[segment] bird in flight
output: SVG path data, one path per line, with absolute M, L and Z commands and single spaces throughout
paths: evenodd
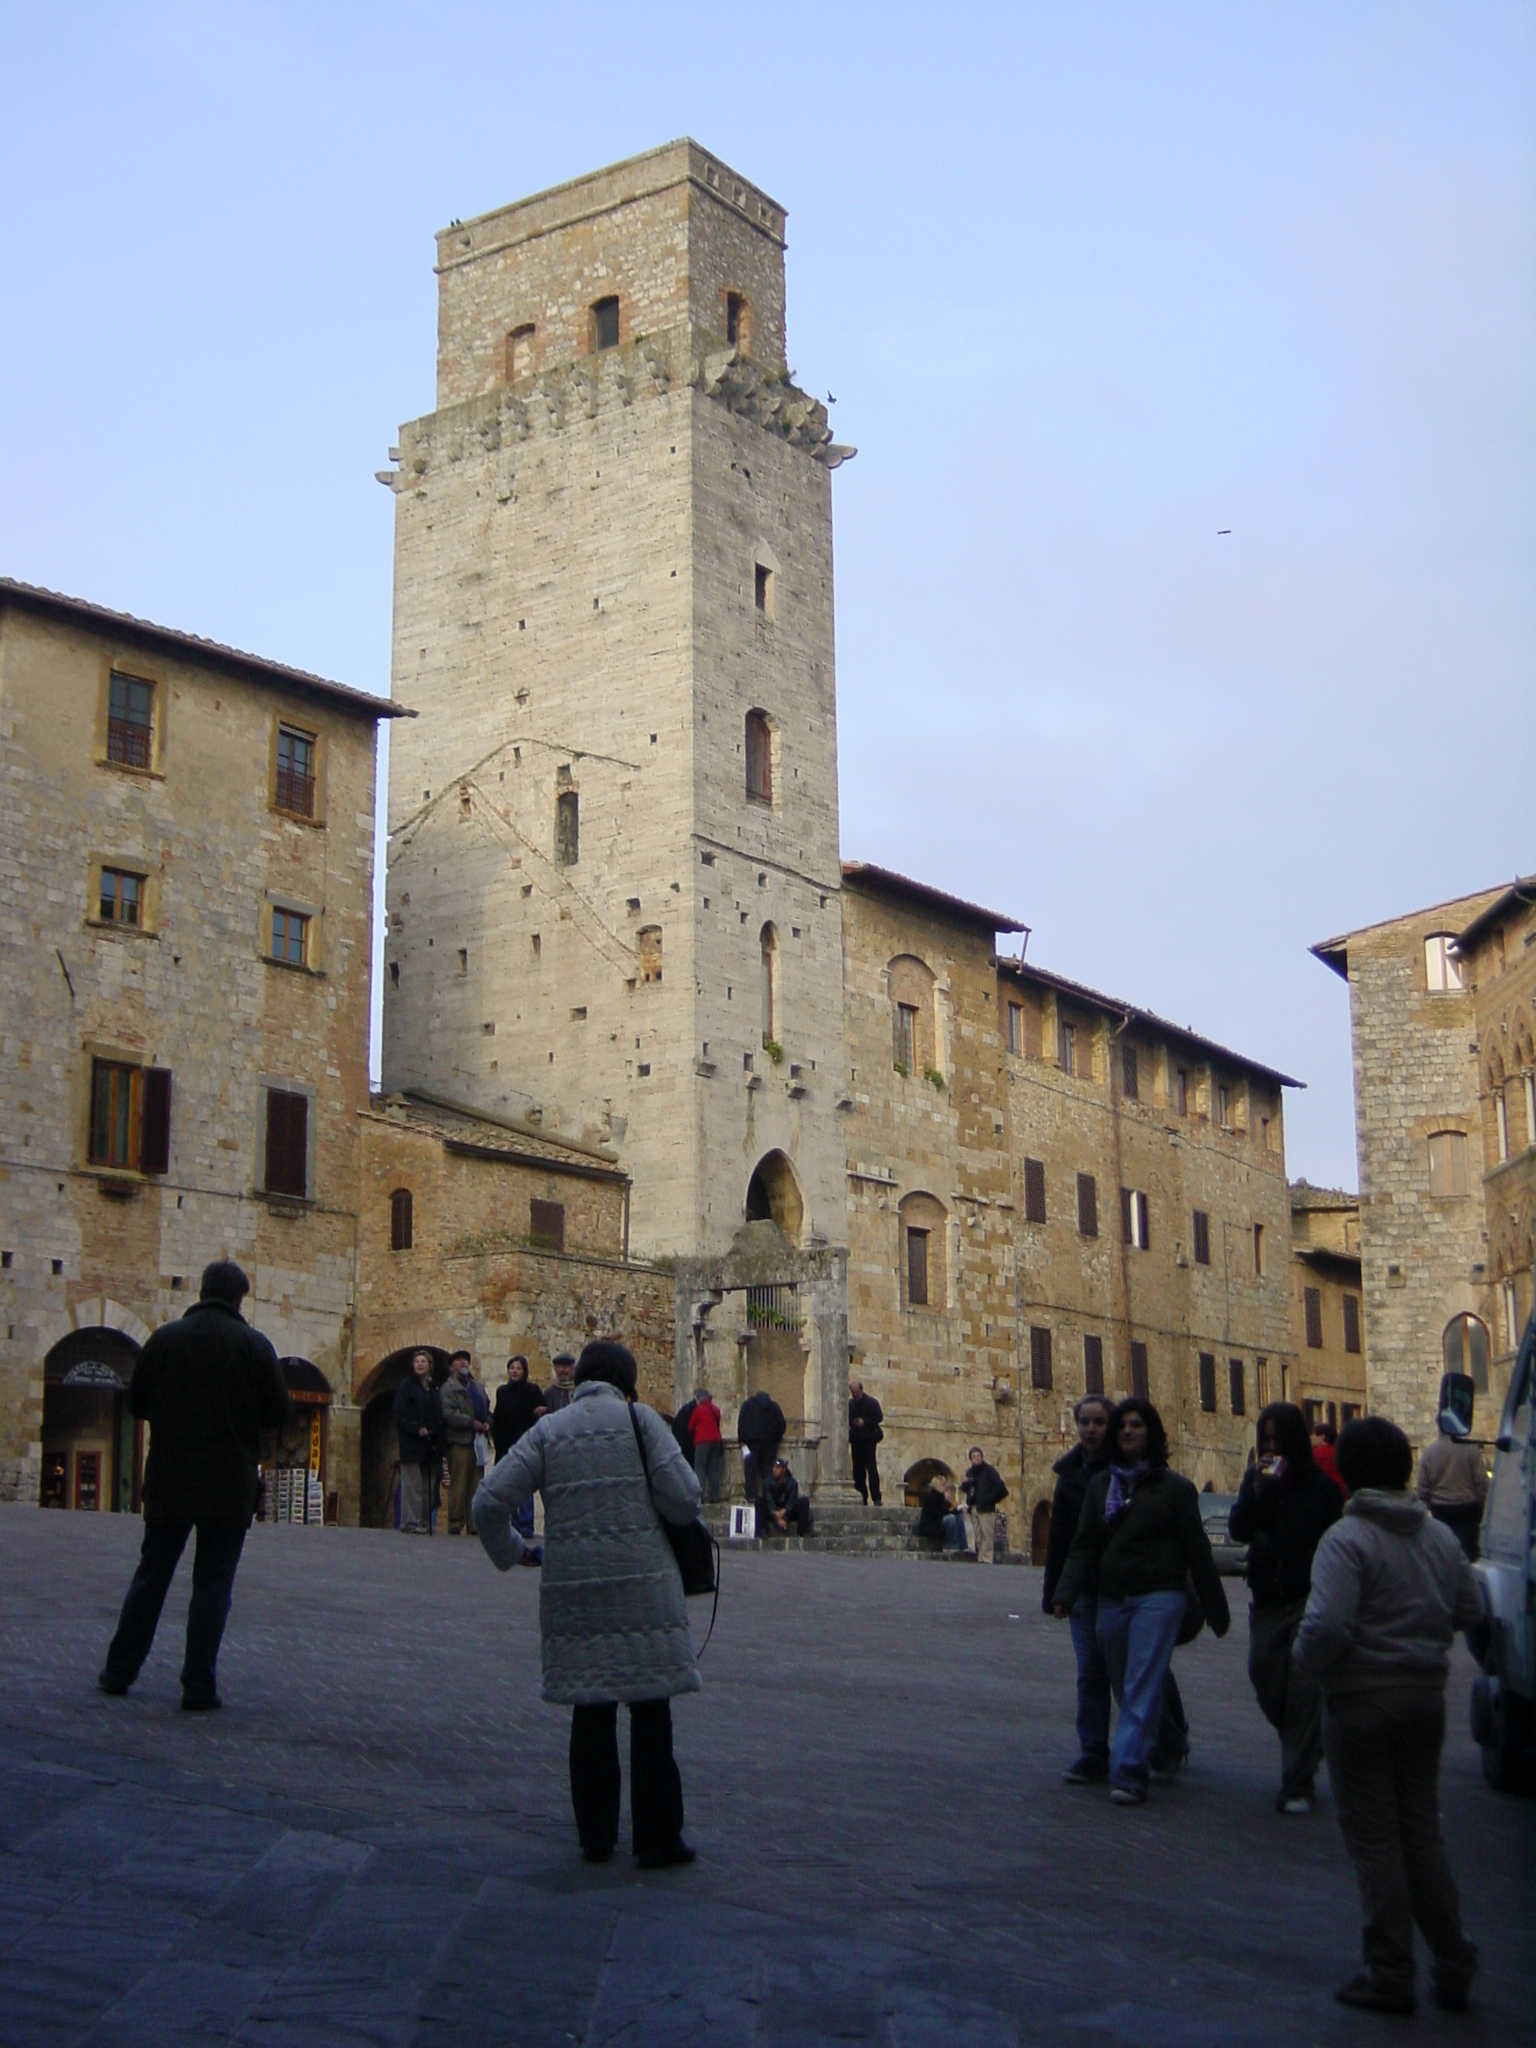
M 1232 529 L 1219 529 L 1217 537 L 1220 537 L 1224 535 L 1230 535 Z
M 829 391 L 827 395 L 828 403 L 833 405 L 837 402 L 834 395 Z

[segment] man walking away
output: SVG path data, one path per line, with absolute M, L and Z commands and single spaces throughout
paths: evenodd
M 970 1448 L 968 1469 L 962 1479 L 961 1490 L 972 1516 L 976 1533 L 976 1553 L 979 1564 L 995 1563 L 995 1528 L 997 1507 L 1009 1497 L 1008 1490 L 996 1468 L 986 1461 L 980 1447 L 974 1446 Z
M 1436 1521 L 1443 1523 L 1455 1534 L 1470 1562 L 1477 1560 L 1480 1553 L 1479 1534 L 1489 1483 L 1481 1452 L 1468 1439 L 1468 1425 L 1449 1407 L 1439 1415 L 1437 1439 L 1421 1454 L 1415 1491 Z
M 441 1465 L 444 1451 L 444 1420 L 441 1400 L 432 1382 L 433 1362 L 431 1353 L 421 1349 L 412 1356 L 411 1370 L 397 1389 L 393 1407 L 400 1461 L 400 1533 L 431 1534 L 432 1483 Z
M 786 1425 L 783 1411 L 767 1392 L 757 1392 L 743 1403 L 738 1416 L 737 1435 L 742 1451 L 745 1490 L 748 1500 L 759 1499 L 776 1450 L 783 1437 Z
M 1438 1773 L 1445 1726 L 1445 1683 L 1454 1632 L 1478 1627 L 1486 1617 L 1481 1589 L 1455 1536 L 1408 1493 L 1413 1451 L 1403 1431 L 1380 1416 L 1349 1423 L 1338 1440 L 1337 1463 L 1352 1498 L 1315 1551 L 1309 1600 L 1292 1653 L 1293 1668 L 1323 1689 L 1325 1747 L 1341 1828 L 1358 1876 L 1362 1901 L 1364 1970 L 1335 1993 L 1345 2005 L 1404 2015 L 1415 2008 L 1414 1922 L 1432 1951 L 1431 1996 L 1445 2010 L 1465 2008 L 1478 1954 L 1463 1932 L 1458 1893 L 1446 1856 L 1438 1812 Z
M 876 1447 L 883 1438 L 883 1412 L 878 1401 L 866 1393 L 861 1382 L 855 1379 L 849 1381 L 849 1433 L 853 1482 L 863 1502 L 881 1505 L 881 1492 Z
M 475 1458 L 475 1441 L 480 1429 L 470 1371 L 472 1354 L 459 1350 L 451 1356 L 448 1377 L 439 1393 L 448 1464 L 448 1523 L 450 1535 L 475 1534 L 469 1507 L 479 1476 Z
M 720 1410 L 707 1389 L 701 1386 L 695 1391 L 688 1422 L 692 1463 L 706 1498 L 710 1503 L 718 1503 L 721 1497 L 721 1480 L 723 1461 L 723 1446 Z
M 764 1481 L 757 1512 L 757 1533 L 759 1537 L 776 1533 L 788 1534 L 791 1528 L 802 1538 L 809 1534 L 811 1523 L 811 1505 L 800 1494 L 797 1481 L 783 1458 L 778 1457 Z
M 575 1360 L 573 1354 L 562 1352 L 555 1355 L 552 1361 L 554 1381 L 544 1392 L 544 1403 L 546 1412 L 551 1414 L 559 1412 L 570 1403 L 574 1384 Z
M 238 1264 L 218 1260 L 204 1269 L 198 1304 L 151 1336 L 137 1359 L 130 1391 L 131 1412 L 150 1424 L 151 1438 L 144 1478 L 145 1540 L 98 1683 L 107 1694 L 126 1694 L 150 1651 L 163 1603 L 189 1534 L 197 1532 L 181 1685 L 184 1711 L 217 1709 L 216 1661 L 230 1607 L 233 1581 L 256 1503 L 259 1432 L 290 1421 L 293 1410 L 274 1347 L 239 1315 L 250 1284 Z

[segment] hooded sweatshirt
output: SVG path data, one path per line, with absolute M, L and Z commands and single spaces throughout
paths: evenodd
M 1444 1686 L 1454 1631 L 1475 1626 L 1483 1617 L 1483 1595 L 1454 1533 L 1431 1518 L 1424 1506 L 1404 1491 L 1361 1489 L 1346 1504 L 1342 1518 L 1322 1537 L 1313 1560 L 1310 1598 L 1291 1653 L 1293 1669 L 1320 1684 L 1326 1697 L 1406 1685 Z

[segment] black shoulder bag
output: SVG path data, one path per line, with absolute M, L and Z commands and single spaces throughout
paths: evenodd
M 719 1545 L 699 1518 L 686 1525 L 673 1524 L 656 1508 L 645 1447 L 635 1408 L 630 1404 L 630 1417 L 651 1504 L 679 1567 L 685 1598 L 713 1593 L 714 1599 L 709 1632 L 705 1636 L 705 1647 L 712 1632 L 718 1608 L 719 1588 Z

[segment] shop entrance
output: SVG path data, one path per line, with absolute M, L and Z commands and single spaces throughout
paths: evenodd
M 44 1507 L 100 1511 L 137 1512 L 141 1504 L 143 1429 L 130 1414 L 127 1395 L 140 1346 L 122 1332 L 105 1326 L 72 1331 L 49 1350 L 44 1365 L 41 1502 Z
M 258 1512 L 261 1519 L 271 1522 L 313 1524 L 337 1520 L 337 1494 L 327 1486 L 328 1412 L 333 1396 L 324 1374 L 310 1360 L 285 1356 L 279 1362 L 295 1411 L 293 1419 L 279 1430 L 261 1433 L 259 1455 L 262 1488 Z

